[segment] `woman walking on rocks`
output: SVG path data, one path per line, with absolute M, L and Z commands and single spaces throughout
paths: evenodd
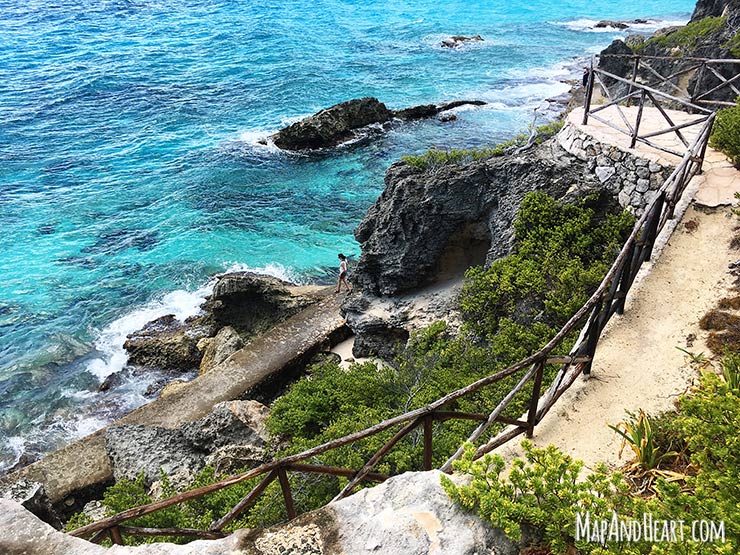
M 342 284 L 346 286 L 348 293 L 352 293 L 352 289 L 349 284 L 347 280 L 348 270 L 348 263 L 345 255 L 339 252 L 338 257 L 340 261 L 339 276 L 335 292 L 338 293 L 340 292 Z

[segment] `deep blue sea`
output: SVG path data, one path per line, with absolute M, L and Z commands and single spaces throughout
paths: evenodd
M 657 18 L 639 29 L 644 32 L 688 19 L 693 3 L 687 0 L 529 0 L 525 1 L 253 0 L 0 0 L 0 473 L 15 464 L 23 452 L 35 457 L 92 431 L 146 401 L 142 394 L 152 377 L 141 377 L 107 394 L 96 391 L 101 380 L 126 364 L 121 345 L 126 334 L 153 318 L 171 312 L 183 317 L 195 312 L 213 274 L 232 268 L 252 268 L 298 282 L 325 279 L 339 252 L 360 254 L 351 233 L 382 188 L 385 168 L 403 154 L 421 152 L 431 147 L 468 147 L 494 144 L 526 130 L 538 105 L 545 120 L 556 115 L 543 100 L 569 90 L 561 80 L 578 75 L 580 62 L 624 33 L 589 29 L 598 19 Z M 376 96 L 392 108 L 458 99 L 489 100 L 486 108 L 458 110 L 456 122 L 427 121 L 398 125 L 385 135 L 313 156 L 292 155 L 256 143 L 280 127 L 334 103 L 361 96 Z M 439 41 L 453 34 L 481 34 L 486 41 L 455 49 L 442 48 Z

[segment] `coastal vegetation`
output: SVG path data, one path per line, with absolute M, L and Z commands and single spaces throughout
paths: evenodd
M 653 44 L 663 48 L 673 48 L 678 47 L 691 49 L 697 46 L 700 40 L 706 37 L 717 34 L 725 27 L 727 18 L 723 16 L 717 17 L 706 17 L 689 23 L 670 32 L 657 34 L 641 44 L 637 47 L 638 50 L 643 49 L 647 46 Z
M 423 406 L 445 394 L 510 365 L 542 347 L 596 287 L 633 226 L 634 218 L 629 213 L 617 213 L 599 196 L 590 196 L 574 204 L 568 204 L 536 191 L 525 196 L 515 223 L 515 252 L 488 267 L 469 270 L 460 303 L 465 323 L 456 335 L 441 321 L 413 335 L 407 347 L 398 351 L 394 360 L 381 364 L 367 362 L 345 369 L 331 361 L 315 366 L 272 405 L 268 426 L 274 440 L 274 456 L 288 455 L 365 428 L 391 416 Z M 211 521 L 220 517 L 253 488 L 258 478 L 199 499 L 130 522 L 135 526 L 150 526 L 207 528 Z M 342 479 L 292 473 L 290 478 L 295 505 L 299 513 L 314 509 L 331 500 L 346 482 Z M 270 525 L 286 519 L 280 486 L 274 481 L 251 509 L 231 524 L 229 529 Z M 358 468 L 391 437 L 392 430 L 314 458 L 316 464 Z M 418 429 L 392 449 L 375 470 L 386 475 L 421 469 L 423 444 Z M 462 420 L 435 424 L 434 465 L 439 466 L 467 438 L 476 424 Z M 120 481 L 106 492 L 103 503 L 110 514 L 153 500 L 142 479 L 134 481 Z M 519 380 L 512 376 L 450 406 L 450 410 L 487 413 Z M 525 411 L 532 385 L 517 396 L 504 415 L 517 418 Z M 204 469 L 190 488 L 218 480 L 212 468 Z M 175 492 L 165 476 L 161 487 L 167 495 Z M 547 366 L 545 380 L 554 376 L 555 366 Z M 78 517 L 69 527 L 83 525 L 85 517 Z M 494 426 L 487 433 L 494 434 L 502 428 Z
M 717 114 L 710 139 L 710 146 L 721 151 L 728 156 L 736 167 L 740 168 L 740 98 L 738 98 L 736 106 L 720 110 Z
M 434 171 L 442 167 L 453 165 L 460 166 L 476 161 L 502 156 L 512 149 L 524 146 L 529 142 L 530 134 L 520 134 L 509 140 L 489 148 L 459 149 L 442 150 L 438 149 L 431 149 L 420 155 L 411 155 L 403 156 L 402 160 L 408 165 L 422 171 Z M 538 126 L 535 130 L 536 137 L 533 144 L 539 144 L 549 137 L 557 133 L 563 126 L 562 120 Z
M 684 555 L 703 554 L 726 555 L 737 553 L 740 546 L 740 491 L 737 486 L 737 477 L 740 473 L 740 424 L 739 353 L 726 355 L 722 362 L 721 375 L 710 369 L 702 375 L 698 386 L 677 401 L 677 410 L 654 419 L 652 427 L 644 414 L 631 423 L 644 431 L 634 451 L 641 464 L 629 464 L 623 472 L 610 472 L 602 463 L 583 479 L 583 464 L 551 446 L 545 449 L 536 449 L 528 442 L 523 442 L 524 458 L 513 461 L 508 476 L 504 475 L 504 460 L 496 454 L 473 461 L 474 448 L 468 448 L 464 457 L 454 465 L 457 470 L 470 476 L 471 483 L 459 486 L 443 476 L 443 485 L 453 500 L 495 526 L 503 528 L 509 537 L 520 538 L 538 552 L 559 555 L 576 552 L 585 555 Z M 620 527 L 635 522 L 643 524 L 643 515 L 649 515 L 653 522 L 660 522 L 661 537 L 628 539 L 619 530 L 610 539 L 605 533 L 603 538 L 589 526 L 585 537 L 576 527 L 588 512 L 591 523 L 618 521 Z M 674 537 L 662 538 L 663 522 L 681 522 Z M 716 535 L 702 534 L 713 529 Z

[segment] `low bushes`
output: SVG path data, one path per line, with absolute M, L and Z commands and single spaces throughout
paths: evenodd
M 435 171 L 443 167 L 453 165 L 457 166 L 468 164 L 472 162 L 505 155 L 512 148 L 523 146 L 528 143 L 529 135 L 523 134 L 517 136 L 510 140 L 489 148 L 459 149 L 444 150 L 436 149 L 431 149 L 420 155 L 413 156 L 411 155 L 403 156 L 402 159 L 406 164 L 422 171 Z M 538 144 L 559 131 L 563 125 L 562 120 L 536 127 L 537 137 L 534 144 Z
M 710 146 L 721 151 L 729 157 L 735 167 L 740 168 L 740 97 L 735 107 L 720 110 L 717 114 L 710 139 Z
M 597 555 L 617 554 L 628 555 L 735 555 L 740 548 L 740 409 L 740 390 L 737 386 L 739 355 L 729 355 L 723 362 L 725 380 L 713 372 L 705 373 L 694 391 L 680 398 L 677 412 L 664 415 L 655 421 L 654 431 L 650 431 L 650 443 L 663 454 L 651 451 L 652 459 L 675 456 L 678 464 L 688 455 L 692 471 L 682 475 L 682 481 L 657 478 L 648 495 L 636 495 L 622 473 L 609 471 L 602 465 L 586 476 L 581 476 L 582 464 L 552 447 L 536 449 L 528 442 L 523 443 L 525 458 L 513 461 L 508 477 L 503 475 L 504 463 L 498 455 L 490 455 L 473 462 L 474 449 L 469 449 L 455 468 L 471 477 L 469 485 L 458 486 L 444 476 L 441 483 L 453 500 L 516 538 L 524 536 L 525 544 L 537 546 L 543 553 Z M 654 521 L 681 521 L 684 534 L 673 541 L 629 541 L 606 538 L 602 546 L 593 536 L 577 539 L 577 522 L 588 511 L 591 522 L 616 518 L 621 522 L 643 521 L 643 515 L 650 515 Z M 714 537 L 712 541 L 699 541 L 694 537 L 693 522 L 712 521 L 718 532 L 721 528 L 724 537 Z

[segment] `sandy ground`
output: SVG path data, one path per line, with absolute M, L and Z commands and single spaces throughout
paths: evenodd
M 691 205 L 654 265 L 631 290 L 624 315 L 612 317 L 597 348 L 591 379 L 579 379 L 564 395 L 536 429 L 533 441 L 538 446 L 554 445 L 590 466 L 602 461 L 613 467 L 621 466 L 626 460 L 618 458 L 621 440 L 608 426 L 624 419 L 627 410 L 637 412 L 640 408 L 653 415 L 672 407 L 676 397 L 685 391 L 697 377 L 697 372 L 690 367 L 688 357 L 675 347 L 687 349 L 692 352 L 710 354 L 702 341 L 707 334 L 699 329 L 698 320 L 722 297 L 728 295 L 733 279 L 728 270 L 728 264 L 740 257 L 740 253 L 730 251 L 729 243 L 738 220 L 728 207 L 706 211 Z M 519 443 L 513 442 L 498 451 L 507 458 L 520 454 Z M 692 334 L 698 336 L 692 347 L 688 346 L 686 337 Z

